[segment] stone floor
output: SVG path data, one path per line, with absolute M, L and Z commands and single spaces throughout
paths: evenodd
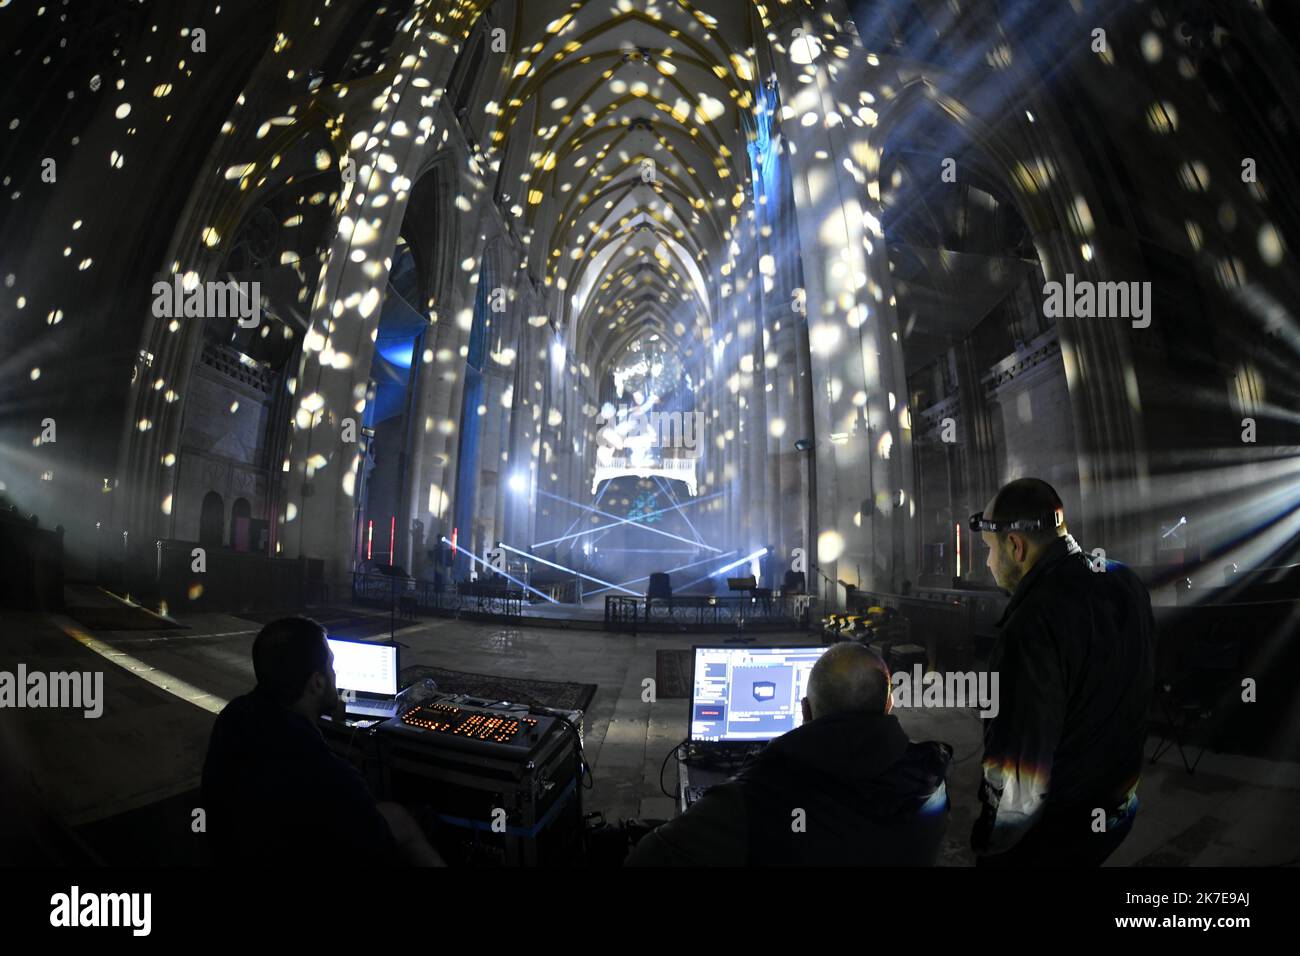
M 61 820 L 74 827 L 148 805 L 196 788 L 211 723 L 223 702 L 248 690 L 253 682 L 249 649 L 260 624 L 225 614 L 183 616 L 184 630 L 91 633 L 65 616 L 0 614 L 0 670 L 13 671 L 19 662 L 47 671 L 104 671 L 105 710 L 97 721 L 59 710 L 6 710 L 6 737 L 45 805 Z M 643 679 L 655 677 L 655 650 L 709 642 L 709 638 L 664 634 L 616 635 L 590 630 L 518 627 L 437 619 L 397 625 L 403 665 L 424 664 L 495 675 L 595 683 L 599 687 L 585 721 L 586 746 L 595 781 L 585 800 L 586 810 L 602 809 L 608 819 L 672 816 L 675 802 L 659 789 L 664 757 L 687 735 L 687 700 L 642 701 Z M 1300 861 L 1300 765 L 1207 753 L 1194 776 L 1184 773 L 1175 751 L 1147 770 L 1140 792 L 1142 810 L 1132 835 L 1110 862 L 1116 865 L 1276 865 Z M 980 720 L 972 710 L 898 710 L 912 739 L 943 739 L 955 748 L 955 761 L 949 785 L 953 811 L 942 863 L 970 865 L 967 839 L 973 819 L 980 758 Z M 388 615 L 351 608 L 322 618 L 338 637 L 388 634 Z M 764 635 L 763 643 L 814 643 L 808 634 Z M 671 765 L 664 776 L 670 791 L 677 781 Z

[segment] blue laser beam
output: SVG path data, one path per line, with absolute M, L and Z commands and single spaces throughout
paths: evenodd
M 665 573 L 671 573 L 693 567 L 700 564 L 719 560 L 719 557 L 715 555 L 693 561 L 689 563 L 668 569 Z M 644 576 L 622 582 L 625 585 L 647 580 L 649 576 Z M 587 593 L 588 597 L 600 593 L 609 588 L 600 588 Z M 735 553 L 736 548 L 723 553 L 723 557 Z
M 505 544 L 501 542 L 500 547 L 513 552 L 529 559 L 556 569 L 577 575 L 577 576 L 635 596 L 644 596 L 639 593 L 607 581 L 584 574 L 575 570 L 543 559 Z
M 667 494 L 675 509 L 686 523 L 699 542 L 703 544 L 703 537 L 690 519 L 686 514 L 672 490 L 670 485 L 660 477 L 655 476 L 655 480 L 661 489 Z
M 706 575 L 696 579 L 682 586 L 680 590 L 684 590 L 709 578 L 715 577 L 750 561 L 757 557 L 764 555 L 769 550 L 765 547 Z
M 600 510 L 539 489 L 540 494 L 613 520 L 613 524 L 600 526 L 550 540 L 534 543 L 532 547 L 537 548 L 616 527 L 630 524 L 650 533 L 661 535 L 697 547 L 705 548 L 720 554 L 725 552 L 721 549 L 655 528 L 649 527 L 640 521 L 623 518 Z M 725 492 L 716 492 L 711 495 L 693 500 L 687 504 L 697 504 L 711 498 L 720 496 Z M 673 510 L 670 507 L 639 517 L 643 518 Z
M 480 564 L 496 573 L 500 573 L 509 580 L 530 592 L 539 596 L 553 604 L 558 604 L 559 602 L 540 591 L 520 581 L 506 572 L 495 569 L 487 562 L 480 558 L 467 548 L 460 545 L 455 545 L 456 550 L 462 551 Z M 452 546 L 452 542 L 444 536 L 440 539 L 448 546 Z

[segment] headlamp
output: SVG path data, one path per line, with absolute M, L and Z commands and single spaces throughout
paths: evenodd
M 1000 521 L 986 518 L 982 511 L 971 515 L 969 521 L 969 529 L 974 532 L 1003 533 L 1013 531 L 1053 530 L 1064 523 L 1063 509 L 1057 508 L 1048 516 L 1037 518 Z

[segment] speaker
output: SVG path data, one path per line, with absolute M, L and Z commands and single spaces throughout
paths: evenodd
M 788 570 L 784 574 L 783 590 L 793 592 L 804 593 L 806 588 L 805 576 L 803 572 L 799 572 Z
M 669 574 L 664 572 L 655 572 L 650 575 L 647 591 L 647 598 L 671 598 L 672 594 Z

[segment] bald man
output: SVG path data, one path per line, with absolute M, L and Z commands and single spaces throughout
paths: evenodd
M 970 523 L 989 549 L 987 564 L 998 585 L 1011 593 L 989 665 L 1000 677 L 998 713 L 985 724 L 981 812 L 971 837 L 979 866 L 1097 866 L 1113 853 L 1132 827 L 1153 687 L 1153 616 L 1148 591 L 1132 571 L 1118 562 L 1089 558 L 1068 532 L 1061 498 L 1048 483 L 1030 477 L 1006 484 Z
M 840 643 L 828 648 L 810 673 L 808 696 L 801 701 L 804 724 L 770 742 L 735 778 L 703 795 L 686 813 L 642 838 L 625 863 L 634 866 L 693 865 L 877 865 L 934 865 L 946 829 L 948 810 L 945 778 L 952 751 L 945 743 L 911 743 L 892 711 L 889 674 L 882 660 L 859 643 Z

